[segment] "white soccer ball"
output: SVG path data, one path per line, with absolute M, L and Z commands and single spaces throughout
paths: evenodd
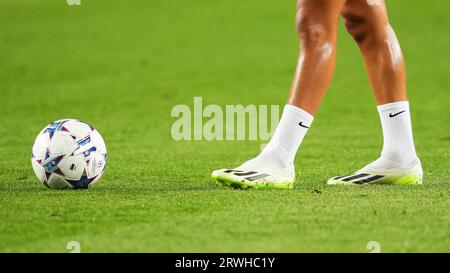
M 100 133 L 91 126 L 83 122 L 72 119 L 65 119 L 53 122 L 46 127 L 40 132 L 35 141 L 32 150 L 32 156 L 31 160 L 33 169 L 39 180 L 46 186 L 53 189 L 86 189 L 99 180 L 104 172 L 106 166 L 107 156 L 106 146 Z

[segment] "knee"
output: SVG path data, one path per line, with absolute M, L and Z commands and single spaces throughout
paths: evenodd
M 364 16 L 360 16 L 351 14 L 343 14 L 344 24 L 347 30 L 359 46 L 372 45 L 377 45 L 385 40 L 386 33 L 385 28 L 377 24 L 374 24 L 367 20 Z
M 313 14 L 304 9 L 297 9 L 296 24 L 296 28 L 298 36 L 305 44 L 314 46 L 317 45 L 322 44 L 326 41 L 329 34 L 324 24 L 317 20 Z

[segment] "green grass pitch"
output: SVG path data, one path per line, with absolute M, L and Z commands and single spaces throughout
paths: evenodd
M 296 159 L 297 180 L 294 190 L 238 191 L 217 186 L 210 178 L 212 169 L 234 166 L 257 154 L 261 143 L 256 141 L 173 141 L 170 134 L 172 106 L 179 104 L 193 105 L 193 96 L 202 96 L 204 104 L 285 104 L 298 52 L 298 43 L 294 29 L 295 1 L 252 0 L 240 1 L 218 0 L 171 1 L 163 0 L 141 1 L 81 1 L 81 6 L 68 6 L 64 0 L 28 1 L 2 0 L 0 7 L 0 252 L 67 252 L 66 242 L 79 241 L 84 252 L 365 252 L 368 241 L 379 241 L 382 252 L 450 252 L 450 113 L 448 48 L 450 23 L 448 0 L 423 1 L 415 0 L 388 1 L 391 22 L 401 42 L 408 68 L 408 86 L 416 145 L 424 170 L 424 185 L 409 187 L 331 187 L 324 184 L 330 176 L 348 173 L 377 158 L 382 145 L 381 130 L 375 104 L 358 50 L 340 22 L 337 67 L 334 80 Z M 50 121 L 70 117 L 90 122 L 102 133 L 108 148 L 108 168 L 102 180 L 89 191 L 53 191 L 42 186 L 33 174 L 29 158 L 35 135 Z

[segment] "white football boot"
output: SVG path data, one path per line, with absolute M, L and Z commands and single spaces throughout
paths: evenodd
M 294 185 L 295 175 L 294 165 L 284 166 L 276 158 L 276 156 L 268 156 L 261 155 L 246 162 L 237 168 L 229 169 L 220 169 L 212 172 L 212 178 L 222 185 L 234 188 L 248 189 L 253 188 L 257 189 L 262 188 L 287 189 L 292 189 Z
M 398 185 L 411 185 L 422 184 L 423 172 L 420 160 L 417 158 L 409 164 L 400 164 L 385 157 L 380 157 L 380 158 L 364 167 L 353 174 L 342 176 L 333 177 L 327 181 L 327 184 L 332 185 L 358 185 L 375 184 Z

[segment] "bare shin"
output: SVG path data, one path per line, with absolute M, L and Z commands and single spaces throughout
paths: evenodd
M 371 1 L 361 0 L 347 0 L 342 12 L 344 18 L 344 22 L 347 29 L 357 43 L 364 57 L 367 72 L 378 104 L 384 104 L 394 102 L 407 100 L 405 74 L 405 64 L 403 58 L 401 49 L 395 33 L 389 23 L 386 8 L 383 0 L 375 0 Z
M 288 103 L 296 106 L 314 115 L 332 79 L 335 67 L 336 47 L 337 26 L 341 10 L 346 0 L 299 0 L 297 3 L 297 11 L 296 22 L 297 32 L 300 39 L 300 54 L 296 70 L 291 89 Z

